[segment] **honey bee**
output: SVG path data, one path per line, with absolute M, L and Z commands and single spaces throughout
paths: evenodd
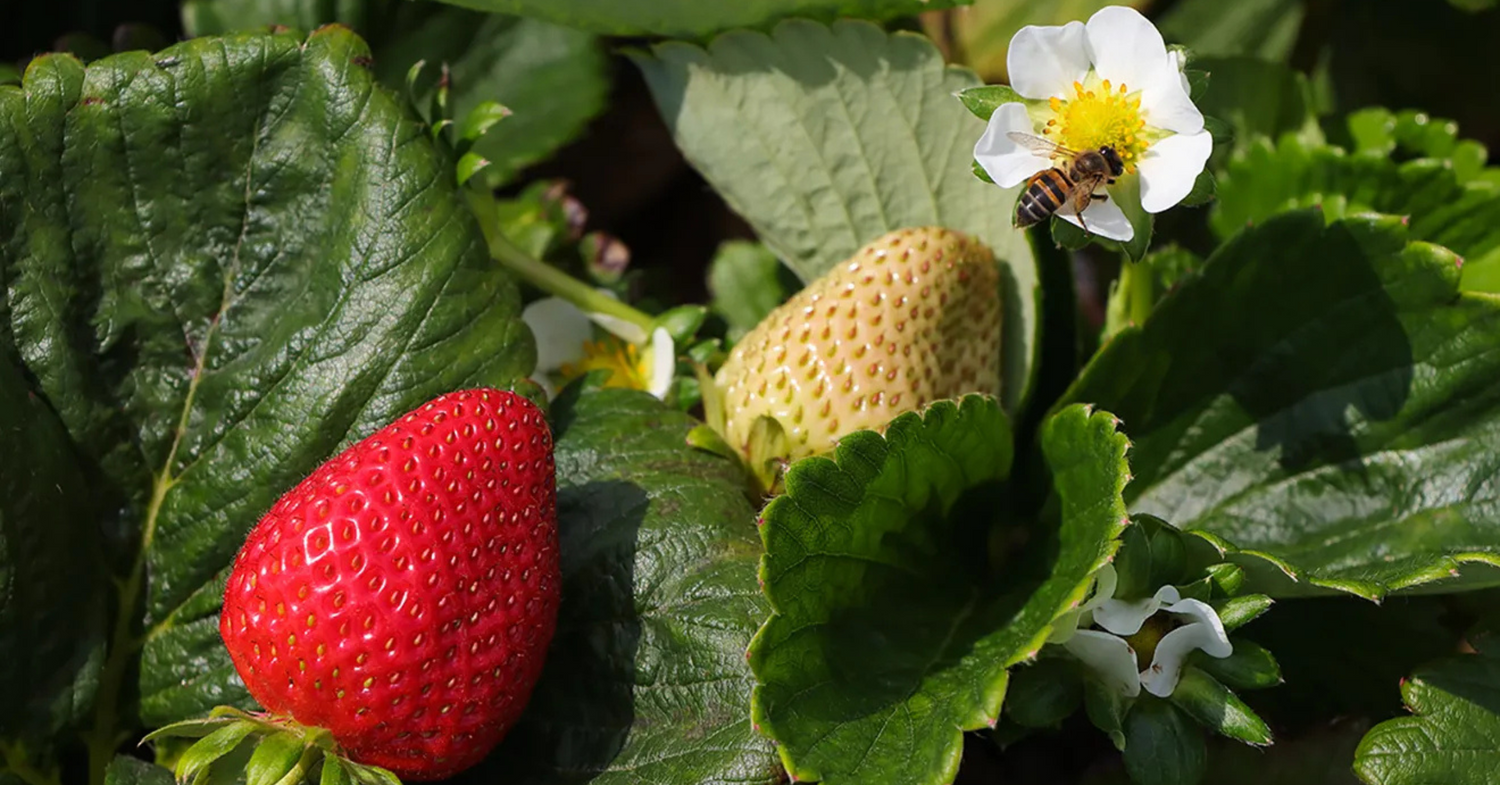
M 1083 224 L 1082 214 L 1093 200 L 1107 200 L 1107 195 L 1094 192 L 1102 185 L 1111 184 L 1124 172 L 1123 162 L 1113 147 L 1106 145 L 1095 150 L 1075 151 L 1033 135 L 1012 131 L 1008 136 L 1012 141 L 1035 152 L 1051 156 L 1066 156 L 1069 160 L 1065 168 L 1057 166 L 1034 175 L 1028 182 L 1017 204 L 1014 225 L 1018 228 L 1028 227 L 1066 208 L 1078 216 L 1079 222 Z

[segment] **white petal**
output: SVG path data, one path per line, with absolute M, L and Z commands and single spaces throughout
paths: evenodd
M 644 344 L 648 337 L 644 328 L 633 322 L 622 318 L 607 314 L 595 312 L 589 312 L 588 317 L 614 335 L 628 342 L 639 345 Z
M 1159 213 L 1177 204 L 1190 193 L 1198 176 L 1204 169 L 1213 147 L 1212 136 L 1207 131 L 1201 130 L 1194 134 L 1175 134 L 1157 142 L 1150 147 L 1139 163 L 1142 208 L 1151 213 Z
M 1088 602 L 1081 606 L 1080 610 L 1089 611 L 1098 607 L 1106 601 L 1112 600 L 1118 584 L 1118 574 L 1112 563 L 1107 563 L 1096 572 L 1094 593 Z
M 1169 51 L 1168 56 L 1171 67 L 1177 74 L 1184 93 L 1191 95 L 1191 85 L 1187 76 L 1184 71 L 1185 65 L 1184 59 L 1180 51 Z
M 1007 136 L 1008 132 L 1016 131 L 1032 134 L 1035 130 L 1024 104 L 1012 102 L 1002 105 L 993 113 L 985 131 L 976 144 L 974 150 L 974 158 L 999 187 L 1008 188 L 1018 185 L 1037 173 L 1052 167 L 1052 161 L 1019 145 Z
M 1096 235 L 1109 239 L 1126 242 L 1133 238 L 1134 228 L 1113 199 L 1106 201 L 1093 200 L 1084 212 L 1083 220 L 1087 222 L 1086 228 L 1076 214 L 1059 212 L 1060 217 Z
M 1163 38 L 1153 24 L 1135 9 L 1124 6 L 1110 6 L 1100 10 L 1089 19 L 1086 26 L 1086 39 L 1094 67 L 1100 78 L 1112 81 L 1114 85 L 1126 84 L 1131 91 L 1143 90 L 1165 75 L 1171 66 Z
M 1145 620 L 1157 613 L 1163 606 L 1179 602 L 1180 595 L 1175 587 L 1168 585 L 1162 587 L 1151 597 L 1133 601 L 1109 600 L 1094 610 L 1094 622 L 1115 635 L 1128 636 L 1136 634 L 1141 628 Z
M 651 369 L 648 390 L 651 394 L 659 398 L 664 398 L 669 390 L 675 373 L 676 361 L 674 342 L 669 332 L 664 327 L 657 327 L 651 335 L 650 358 Z
M 1210 631 L 1212 643 L 1200 647 L 1208 654 L 1216 658 L 1228 657 L 1233 651 L 1233 647 L 1216 612 L 1207 603 L 1194 599 L 1185 599 L 1167 606 L 1163 609 L 1170 614 L 1187 617 L 1192 623 L 1204 624 Z
M 534 376 L 543 377 L 558 370 L 564 363 L 575 362 L 583 357 L 583 344 L 593 337 L 593 329 L 586 314 L 571 302 L 557 297 L 544 297 L 523 308 L 522 319 L 531 329 L 536 338 L 537 364 Z
M 1141 684 L 1135 652 L 1124 639 L 1100 631 L 1080 630 L 1065 645 L 1066 650 L 1090 667 L 1102 681 L 1123 696 L 1134 697 L 1140 693 Z
M 1117 573 L 1113 565 L 1107 563 L 1095 573 L 1095 584 L 1089 600 L 1078 607 L 1063 613 L 1053 622 L 1053 629 L 1048 638 L 1048 644 L 1062 644 L 1069 640 L 1080 627 L 1087 627 L 1093 623 L 1091 611 L 1112 598 L 1118 582 Z
M 1074 21 L 1062 26 L 1027 26 L 1018 31 L 1011 40 L 1007 55 L 1007 68 L 1012 88 L 1023 97 L 1030 99 L 1043 99 L 1071 94 L 1074 82 L 1083 80 L 1091 69 L 1083 23 Z
M 1181 134 L 1196 134 L 1204 129 L 1203 116 L 1191 100 L 1185 77 L 1180 72 L 1169 66 L 1156 78 L 1147 83 L 1141 90 L 1141 104 L 1142 118 L 1148 125 Z

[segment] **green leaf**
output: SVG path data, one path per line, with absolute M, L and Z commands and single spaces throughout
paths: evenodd
M 1156 515 L 1186 530 L 1201 530 L 1288 563 L 1302 584 L 1262 582 L 1279 574 L 1274 561 L 1235 559 L 1247 568 L 1251 590 L 1282 595 L 1332 589 L 1368 597 L 1453 576 L 1467 560 L 1500 565 L 1500 531 L 1485 524 L 1500 497 L 1490 445 L 1500 432 L 1500 356 L 1487 348 L 1500 342 L 1500 302 L 1489 296 L 1460 294 L 1455 256 L 1439 247 L 1410 242 L 1410 231 L 1399 219 L 1367 216 L 1329 224 L 1314 210 L 1278 216 L 1224 244 L 1193 278 L 1163 300 L 1143 327 L 1124 330 L 1096 355 L 1063 400 L 1089 401 L 1119 414 L 1132 438 L 1130 509 Z M 1412 477 L 1442 477 L 1413 494 Z M 1475 578 L 1492 583 L 1498 574 L 1485 571 Z
M 1273 739 L 1267 725 L 1229 689 L 1201 669 L 1190 666 L 1183 669 L 1181 680 L 1169 699 L 1171 703 L 1202 724 L 1223 736 L 1259 746 L 1269 745 Z
M 1485 149 L 1475 141 L 1459 140 L 1453 124 L 1413 113 L 1394 115 L 1377 109 L 1351 116 L 1349 126 L 1357 151 L 1285 138 L 1275 144 L 1262 138 L 1238 152 L 1227 164 L 1210 224 L 1221 237 L 1230 236 L 1245 226 L 1294 207 L 1319 206 L 1331 219 L 1368 210 L 1409 217 L 1413 237 L 1446 246 L 1463 257 L 1463 290 L 1500 292 L 1500 185 L 1493 169 L 1484 169 Z M 1395 160 L 1392 151 L 1420 156 L 1413 160 Z
M 796 281 L 788 280 L 787 269 L 763 244 L 740 241 L 729 241 L 721 245 L 710 264 L 708 275 L 708 288 L 712 299 L 711 308 L 728 323 L 728 336 L 731 341 L 737 341 L 787 298 L 797 287 Z
M 1186 45 L 1193 53 L 1192 67 L 1212 71 L 1213 67 L 1202 63 L 1199 58 L 1245 55 L 1283 62 L 1290 54 L 1305 12 L 1301 0 L 1241 0 L 1227 4 L 1220 0 L 1180 0 L 1157 19 L 1157 25 L 1166 39 Z
M 33 394 L 5 339 L 9 319 L 0 319 L 0 429 L 6 444 L 0 451 L 0 664 L 0 741 L 22 741 L 41 754 L 51 738 L 85 718 L 97 683 L 106 636 L 106 574 L 96 523 L 101 513 L 89 476 L 68 443 L 66 430 L 43 399 Z M 0 299 L 0 315 L 5 314 L 5 301 Z
M 490 262 L 483 238 L 451 179 L 452 164 L 432 148 L 422 127 L 356 63 L 370 53 L 346 28 L 325 28 L 309 37 L 258 34 L 188 41 L 156 55 L 130 52 L 83 66 L 63 55 L 33 61 L 24 88 L 0 90 L 0 274 L 5 281 L 0 341 L 22 361 L 36 396 L 58 414 L 69 441 L 37 438 L 27 452 L 70 450 L 96 482 L 89 495 L 109 513 L 81 523 L 113 536 L 124 611 L 102 677 L 94 746 L 108 750 L 135 712 L 120 697 L 138 690 L 123 683 L 139 662 L 140 715 L 153 725 L 203 714 L 211 705 L 245 696 L 218 639 L 216 618 L 223 576 L 247 531 L 276 498 L 336 451 L 440 392 L 470 385 L 504 386 L 533 368 L 534 355 L 513 282 Z
M 1477 785 L 1493 782 L 1500 759 L 1500 661 L 1485 653 L 1448 657 L 1417 669 L 1401 686 L 1402 699 L 1413 716 L 1388 720 L 1373 727 L 1360 743 L 1353 759 L 1355 773 L 1368 785 Z
M 986 557 L 1011 453 L 1009 424 L 993 399 L 970 396 L 897 417 L 882 436 L 863 430 L 841 440 L 834 457 L 800 460 L 786 473 L 786 491 L 762 512 L 762 534 L 767 550 L 760 575 L 775 612 L 755 638 L 749 658 L 758 680 L 752 711 L 758 726 L 776 740 L 786 769 L 798 780 L 842 783 L 919 785 L 950 782 L 957 771 L 964 731 L 996 724 L 1009 668 L 1037 653 L 1057 616 L 1082 600 L 1092 574 L 1110 558 L 1123 523 L 1124 441 L 1110 415 L 1073 407 L 1046 422 L 1041 439 L 1053 476 L 1058 520 L 1041 522 L 1033 548 L 993 566 Z
M 751 727 L 749 701 L 753 683 L 744 652 L 768 609 L 755 580 L 760 550 L 737 464 L 684 443 L 696 422 L 644 393 L 612 389 L 581 393 L 575 385 L 554 401 L 560 542 L 564 584 L 558 629 L 545 672 L 521 720 L 494 755 L 464 780 L 539 785 L 591 782 L 600 785 L 696 785 L 700 783 L 776 783 L 779 769 L 773 749 Z
M 490 103 L 501 103 L 514 114 L 480 138 L 473 150 L 490 163 L 478 179 L 491 189 L 515 179 L 522 168 L 544 159 L 583 131 L 588 121 L 603 109 L 609 82 L 604 55 L 593 35 L 541 21 L 398 0 L 188 0 L 183 9 L 184 25 L 191 35 L 206 35 L 277 24 L 304 30 L 335 22 L 346 24 L 365 36 L 374 52 L 373 67 L 380 81 L 391 89 L 404 90 L 410 68 L 418 60 L 449 65 L 452 116 L 461 120 Z
M 104 785 L 176 785 L 171 771 L 167 769 L 130 756 L 121 755 L 115 757 L 108 766 Z
M 1126 716 L 1125 727 L 1124 765 L 1135 785 L 1195 785 L 1202 781 L 1207 762 L 1207 753 L 1202 730 L 1170 703 L 1145 695 Z
M 706 50 L 680 43 L 663 44 L 635 58 L 676 141 L 691 162 L 772 251 L 808 282 L 887 231 L 908 226 L 938 225 L 976 235 L 994 250 L 1006 279 L 1002 400 L 1014 412 L 1029 392 L 1037 344 L 1039 279 L 1026 235 L 1010 226 L 1017 189 L 1001 190 L 972 178 L 972 147 L 984 129 L 950 95 L 978 84 L 972 73 L 946 66 L 932 42 L 908 33 L 889 34 L 868 23 L 844 21 L 828 27 L 804 20 L 780 23 L 771 34 L 736 32 L 718 37 Z
M 620 36 L 659 36 L 691 39 L 734 28 L 763 26 L 784 17 L 795 16 L 829 20 L 840 18 L 888 19 L 956 5 L 963 0 L 745 0 L 741 2 L 704 2 L 700 0 L 634 0 L 630 2 L 615 0 L 443 0 L 454 4 L 485 11 L 529 16 L 598 33 Z

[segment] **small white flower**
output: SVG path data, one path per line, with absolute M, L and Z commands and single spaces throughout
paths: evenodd
M 1153 214 L 1167 209 L 1187 197 L 1211 153 L 1212 141 L 1200 112 L 1191 101 L 1180 57 L 1167 51 L 1162 37 L 1152 23 L 1132 8 L 1111 5 L 1095 13 L 1086 24 L 1076 21 L 1060 27 L 1024 26 L 1013 38 L 1006 58 L 1013 89 L 1028 102 L 1003 104 L 995 111 L 974 150 L 974 157 L 997 185 L 1008 189 L 1059 163 L 1010 139 L 1009 132 L 1036 135 L 1076 152 L 1112 146 L 1125 164 L 1126 175 L 1139 172 L 1142 208 Z M 1059 210 L 1060 217 L 1103 237 L 1128 242 L 1134 235 L 1133 228 L 1113 196 L 1107 201 L 1093 200 L 1080 217 Z
M 604 386 L 642 389 L 659 398 L 665 398 L 674 377 L 676 360 L 674 340 L 665 328 L 657 327 L 649 333 L 634 323 L 606 314 L 585 312 L 569 301 L 556 297 L 544 297 L 524 307 L 522 318 L 536 336 L 537 364 L 532 377 L 545 388 L 549 396 L 555 395 L 557 383 L 564 383 L 594 370 L 604 369 L 612 372 Z M 609 333 L 601 340 L 594 340 L 596 323 Z M 613 296 L 609 291 L 601 289 L 602 293 Z
M 1099 571 L 1094 597 L 1078 610 L 1078 616 L 1060 619 L 1061 626 L 1069 629 L 1063 634 L 1054 633 L 1050 641 L 1064 646 L 1069 652 L 1092 668 L 1101 679 L 1124 696 L 1136 697 L 1144 685 L 1147 692 L 1160 697 L 1170 696 L 1180 680 L 1182 666 L 1191 651 L 1200 650 L 1215 658 L 1228 657 L 1234 649 L 1216 612 L 1206 603 L 1193 599 L 1183 599 L 1175 586 L 1163 586 L 1151 597 L 1134 601 L 1115 600 L 1112 596 L 1118 582 L 1113 566 L 1107 565 Z M 1165 634 L 1157 643 L 1150 666 L 1140 669 L 1135 651 L 1125 638 L 1139 633 L 1146 620 L 1160 612 L 1171 615 L 1179 625 Z M 1096 624 L 1103 630 L 1077 629 Z

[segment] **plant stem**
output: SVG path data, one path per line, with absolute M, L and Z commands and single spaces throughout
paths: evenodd
M 510 242 L 500 230 L 494 217 L 494 198 L 471 190 L 468 194 L 470 205 L 479 221 L 486 240 L 491 257 L 536 287 L 572 303 L 587 313 L 603 314 L 625 322 L 641 329 L 641 343 L 650 334 L 655 324 L 653 317 L 602 293 L 591 286 L 568 275 L 550 264 L 529 256 Z
M 1102 340 L 1107 341 L 1126 326 L 1139 326 L 1145 322 L 1154 307 L 1156 296 L 1155 272 L 1145 263 L 1124 261 L 1120 275 L 1111 288 Z
M 32 764 L 19 743 L 14 744 L 0 743 L 0 756 L 3 756 L 3 771 L 7 771 L 28 785 L 59 785 L 60 781 L 56 771 L 49 773 L 44 772 Z

